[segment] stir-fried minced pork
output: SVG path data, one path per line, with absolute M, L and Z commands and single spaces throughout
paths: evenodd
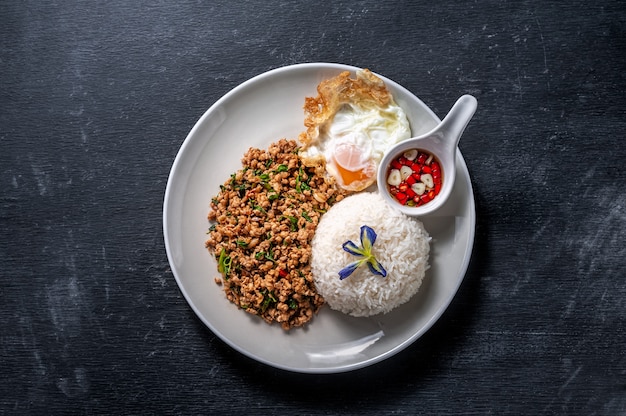
M 215 256 L 221 277 L 215 281 L 223 284 L 226 298 L 249 313 L 258 315 L 269 323 L 278 322 L 285 330 L 306 324 L 325 302 L 316 290 L 310 268 L 311 242 L 320 217 L 333 203 L 342 199 L 345 193 L 314 173 L 314 168 L 304 167 L 297 154 L 298 148 L 296 141 L 283 139 L 274 143 L 266 150 L 250 148 L 242 160 L 243 167 L 235 173 L 220 187 L 220 191 L 212 201 L 208 218 L 213 224 L 210 229 L 206 247 Z

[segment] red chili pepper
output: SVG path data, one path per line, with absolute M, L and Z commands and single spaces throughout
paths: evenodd
M 287 277 L 288 275 L 287 271 L 283 270 L 285 269 L 280 269 L 279 272 L 279 276 L 283 278 Z
M 429 194 L 431 193 L 425 193 L 427 194 L 423 194 L 420 198 L 421 202 L 424 203 L 430 202 L 432 199 Z
M 405 205 L 406 201 L 407 201 L 408 197 L 405 193 L 399 192 L 395 195 L 395 196 L 402 205 Z
M 411 163 L 410 161 L 403 156 L 401 156 L 396 160 L 402 165 L 407 165 Z
M 417 163 L 423 165 L 427 159 L 428 156 L 426 154 L 422 153 L 421 152 L 417 159 Z
M 422 172 L 421 171 L 421 165 L 417 163 L 413 162 L 410 166 L 413 172 L 418 173 Z
M 440 173 L 439 171 L 435 172 L 434 169 L 431 175 L 435 181 L 439 179 L 440 181 Z
M 434 160 L 431 164 L 431 168 L 433 173 L 438 172 L 440 172 L 440 168 L 439 164 L 435 161 Z
M 412 185 L 417 182 L 417 179 L 413 176 L 415 175 L 411 175 L 407 177 L 405 181 L 408 185 Z
M 406 183 L 401 183 L 398 187 L 399 192 L 406 193 L 407 189 L 409 189 L 409 185 Z
M 435 187 L 434 188 L 435 194 L 439 194 L 441 189 L 441 183 L 439 182 L 440 183 L 435 183 Z
M 400 162 L 396 159 L 395 159 L 390 162 L 392 169 L 401 169 L 402 166 Z
M 416 181 L 420 181 L 421 179 L 421 175 L 418 173 L 414 173 L 411 175 Z
M 432 172 L 432 171 L 431 167 L 427 166 L 423 166 L 422 169 L 422 173 L 429 174 L 433 173 Z
M 417 194 L 411 189 L 413 188 L 408 187 L 406 191 L 408 198 L 413 199 Z

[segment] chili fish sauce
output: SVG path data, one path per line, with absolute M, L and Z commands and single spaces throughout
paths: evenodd
M 400 204 L 408 206 L 421 206 L 431 201 L 440 193 L 443 179 L 443 174 L 440 162 L 432 153 L 418 149 L 410 149 L 405 152 L 391 161 L 390 165 L 387 172 L 387 185 L 391 194 Z

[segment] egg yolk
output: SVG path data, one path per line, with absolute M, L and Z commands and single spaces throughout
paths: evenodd
M 345 186 L 348 186 L 355 182 L 359 182 L 371 178 L 371 169 L 366 168 L 370 166 L 364 166 L 362 151 L 354 144 L 343 144 L 336 147 L 333 156 L 337 170 Z M 371 164 L 366 162 L 366 165 Z

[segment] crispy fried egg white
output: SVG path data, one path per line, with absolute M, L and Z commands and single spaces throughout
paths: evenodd
M 318 86 L 318 96 L 305 98 L 305 125 L 308 129 L 299 135 L 299 140 L 303 145 L 299 154 L 305 165 L 317 167 L 318 174 L 326 173 L 339 186 L 350 191 L 360 191 L 375 183 L 378 166 L 386 150 L 396 143 L 411 137 L 409 122 L 403 109 L 395 103 L 391 94 L 384 85 L 383 81 L 365 68 L 357 72 L 356 79 L 350 78 L 350 73 L 346 71 L 335 77 L 321 82 Z

